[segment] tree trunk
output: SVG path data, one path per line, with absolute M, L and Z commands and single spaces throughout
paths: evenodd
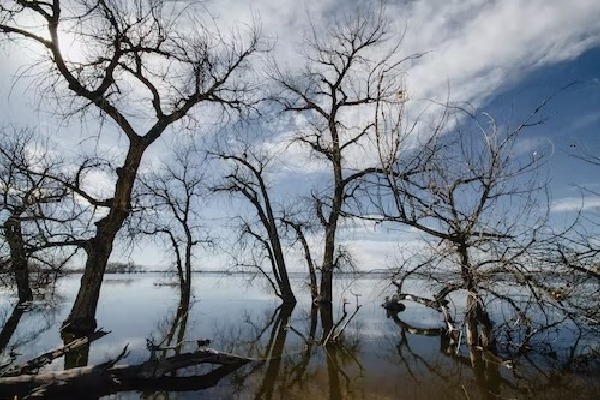
M 113 235 L 99 236 L 91 240 L 91 244 L 86 249 L 88 255 L 86 265 L 85 271 L 81 279 L 81 285 L 70 315 L 63 325 L 63 332 L 72 333 L 76 337 L 83 336 L 92 332 L 97 326 L 95 316 L 106 265 L 112 251 L 112 242 L 116 234 L 116 230 Z
M 319 304 L 319 309 L 321 317 L 322 335 L 321 342 L 325 343 L 331 332 L 334 326 L 333 315 L 333 307 L 331 302 L 326 303 Z
M 334 256 L 335 244 L 335 228 L 328 227 L 326 231 L 326 239 L 321 275 L 320 296 L 319 301 L 323 303 L 331 303 L 332 301 Z
M 314 304 L 318 299 L 318 292 L 316 270 L 308 243 L 302 229 L 302 225 L 298 223 L 293 222 L 284 220 L 283 222 L 289 225 L 295 230 L 297 239 L 299 240 L 302 246 L 304 253 L 304 257 L 307 264 L 309 275 L 309 281 L 311 296 L 311 300 Z
M 341 213 L 345 188 L 342 176 L 342 157 L 339 137 L 336 125 L 335 118 L 329 120 L 329 129 L 332 136 L 333 147 L 332 156 L 333 172 L 334 190 L 331 209 L 325 229 L 325 244 L 321 278 L 320 301 L 324 303 L 332 303 L 333 278 L 335 247 L 335 239 L 338 221 Z
M 9 246 L 11 267 L 14 273 L 14 277 L 18 292 L 19 304 L 33 299 L 33 294 L 29 284 L 28 258 L 23 239 L 20 221 L 17 216 L 13 215 L 3 224 L 4 232 L 6 240 Z
M 467 292 L 467 311 L 465 317 L 466 337 L 468 346 L 479 346 L 487 350 L 491 349 L 494 344 L 491 321 L 487 312 L 483 307 L 479 300 L 476 280 L 470 265 L 467 246 L 463 241 L 458 244 L 458 250 L 461 266 L 461 275 Z
M 292 290 L 282 249 L 279 233 L 271 204 L 267 187 L 264 182 L 260 173 L 257 177 L 259 181 L 264 202 L 266 215 L 262 216 L 263 222 L 269 236 L 269 241 L 271 244 L 274 259 L 277 270 L 277 275 L 280 277 L 277 280 L 281 297 L 284 303 L 293 306 L 297 302 Z M 257 211 L 261 214 L 260 206 L 258 206 Z
M 297 301 L 292 290 L 281 246 L 276 226 L 274 224 L 273 227 L 274 233 L 271 240 L 278 274 L 280 279 L 278 280 L 281 297 L 284 303 L 292 306 L 296 304 Z
M 84 336 L 93 332 L 96 327 L 95 315 L 97 307 L 102 283 L 107 263 L 112 251 L 113 241 L 129 214 L 131 205 L 131 194 L 143 152 L 151 142 L 146 141 L 143 137 L 131 142 L 126 159 L 122 168 L 117 168 L 117 179 L 114 198 L 109 200 L 109 211 L 108 215 L 96 223 L 97 229 L 95 237 L 89 240 L 86 246 L 87 259 L 84 273 L 81 279 L 81 285 L 74 304 L 69 316 L 63 325 L 63 332 L 72 334 L 76 336 Z

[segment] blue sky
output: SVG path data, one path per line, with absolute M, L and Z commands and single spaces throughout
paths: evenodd
M 545 99 L 569 84 L 574 84 L 558 94 L 545 109 L 546 123 L 527 132 L 522 151 L 552 150 L 552 158 L 548 166 L 555 212 L 569 210 L 581 204 L 578 184 L 592 188 L 600 183 L 597 178 L 600 169 L 574 159 L 570 153 L 580 150 L 600 154 L 600 2 L 596 0 L 532 0 L 528 1 L 506 0 L 412 0 L 388 2 L 387 13 L 397 32 L 405 32 L 402 48 L 404 53 L 429 52 L 405 73 L 407 91 L 412 99 L 444 101 L 448 96 L 455 101 L 468 101 L 482 111 L 490 112 L 498 121 L 516 122 Z M 37 126 L 52 137 L 64 152 L 76 152 L 87 146 L 99 148 L 106 153 L 122 151 L 123 139 L 111 126 L 105 127 L 99 140 L 85 140 L 98 129 L 93 122 L 82 126 L 76 121 L 62 122 L 52 116 L 46 104 L 38 107 L 35 88 L 26 77 L 15 82 L 18 67 L 30 63 L 37 50 L 8 45 L 0 49 L 0 121 L 23 126 Z M 274 59 L 292 69 L 305 64 L 300 49 L 310 19 L 317 26 L 326 26 L 345 9 L 351 9 L 355 3 L 339 0 L 278 1 L 274 0 L 258 0 L 250 2 L 223 0 L 210 5 L 225 32 L 229 25 L 248 23 L 259 15 L 264 33 L 275 42 Z M 402 242 L 417 241 L 419 236 L 413 232 L 394 231 L 350 223 L 343 226 L 341 234 L 346 246 L 354 251 L 357 260 L 368 268 L 380 268 L 390 263 Z M 307 189 L 319 178 L 318 168 L 303 149 L 289 148 L 285 156 L 285 162 L 273 182 L 281 198 L 305 184 Z M 136 262 L 153 265 L 164 262 L 159 252 L 146 248 L 130 254 L 118 251 L 114 258 L 132 257 Z M 286 147 L 286 132 L 275 129 L 263 142 L 272 148 Z M 98 174 L 90 184 L 109 194 L 113 177 Z M 143 160 L 149 164 L 156 163 L 164 154 L 165 137 Z M 212 256 L 207 259 L 212 266 L 224 263 L 223 257 Z M 599 199 L 591 197 L 586 200 L 586 207 L 600 206 Z M 205 214 L 222 215 L 225 210 L 221 207 Z M 285 184 L 293 180 L 293 187 Z

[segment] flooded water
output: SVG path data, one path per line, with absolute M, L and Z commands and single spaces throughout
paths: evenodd
M 383 299 L 394 292 L 381 278 L 340 277 L 337 281 L 333 313 L 329 316 L 311 306 L 304 278 L 297 276 L 292 279 L 300 302 L 292 309 L 282 308 L 276 298 L 267 291 L 263 282 L 240 275 L 194 274 L 192 303 L 188 313 L 178 313 L 179 291 L 176 286 L 162 285 L 172 279 L 160 274 L 106 275 L 97 315 L 99 327 L 112 332 L 90 345 L 87 365 L 95 365 L 116 357 L 126 345 L 130 353 L 118 363 L 135 364 L 149 359 L 198 349 L 198 340 L 211 340 L 210 348 L 252 358 L 252 362 L 212 382 L 213 386 L 190 383 L 189 387 L 171 391 L 121 392 L 104 397 L 115 399 L 468 399 L 600 399 L 600 367 L 592 355 L 597 354 L 599 339 L 595 333 L 558 323 L 538 337 L 534 349 L 510 358 L 470 350 L 464 345 L 451 347 L 442 332 L 442 316 L 422 306 L 407 304 L 407 309 L 396 316 L 388 316 L 381 306 Z M 0 337 L 3 364 L 12 349 L 17 363 L 62 345 L 59 328 L 71 307 L 79 285 L 79 276 L 68 276 L 60 279 L 54 298 L 38 302 L 20 316 L 13 334 L 8 338 Z M 0 308 L 0 319 L 7 328 L 14 300 L 4 291 Z M 416 293 L 427 293 L 427 282 L 412 281 L 409 288 Z M 211 372 L 211 367 L 186 368 L 184 376 Z M 148 344 L 169 344 L 173 349 L 151 352 Z M 63 369 L 65 360 L 57 359 L 47 369 Z M 333 324 L 332 334 L 324 335 L 322 325 Z M 461 302 L 457 298 L 454 306 L 460 315 Z M 502 348 L 504 337 L 499 333 L 498 346 Z M 496 317 L 503 315 L 499 307 Z

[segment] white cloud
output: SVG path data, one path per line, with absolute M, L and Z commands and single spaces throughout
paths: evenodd
M 504 84 L 518 79 L 532 68 L 573 58 L 600 42 L 600 27 L 597 23 L 600 12 L 600 3 L 592 0 L 583 0 L 570 2 L 538 0 L 524 2 L 517 0 L 493 1 L 472 0 L 468 1 L 423 1 L 413 2 L 407 14 L 408 26 L 405 48 L 410 52 L 429 50 L 431 54 L 409 73 L 409 89 L 418 97 L 443 99 L 447 93 L 448 87 L 453 98 L 479 104 Z
M 568 211 L 589 210 L 596 210 L 600 209 L 600 196 L 591 196 L 582 199 L 581 197 L 566 197 L 553 201 L 551 205 L 551 211 Z
M 427 55 L 408 71 L 406 80 L 407 90 L 411 101 L 408 108 L 409 115 L 417 115 L 425 106 L 424 100 L 445 101 L 449 95 L 452 100 L 469 102 L 475 106 L 481 106 L 499 90 L 517 81 L 536 68 L 574 58 L 591 48 L 600 44 L 600 2 L 592 0 L 561 1 L 534 0 L 525 2 L 517 0 L 493 1 L 480 0 L 458 1 L 437 0 L 421 1 L 389 5 L 387 14 L 399 33 L 406 27 L 402 50 L 406 54 L 428 51 Z M 258 0 L 253 3 L 252 10 L 260 13 L 265 32 L 276 34 L 278 39 L 275 54 L 279 63 L 300 68 L 306 63 L 299 57 L 298 50 L 302 37 L 300 33 L 309 29 L 307 10 L 316 26 L 330 16 L 331 8 L 341 4 L 330 1 L 321 4 L 310 2 L 302 6 L 290 1 L 273 4 L 273 0 Z M 287 148 L 286 159 L 287 170 L 310 173 L 325 170 L 326 164 L 314 161 L 306 147 L 294 146 Z M 378 162 L 374 147 L 363 143 L 364 147 L 354 148 L 346 154 L 346 160 L 354 168 Z M 273 147 L 284 148 L 292 135 L 287 133 L 275 138 Z M 250 21 L 243 7 L 235 7 L 235 21 Z M 360 110 L 348 117 L 354 120 L 361 119 Z M 306 126 L 298 121 L 298 130 Z M 534 143 L 522 143 L 526 148 Z

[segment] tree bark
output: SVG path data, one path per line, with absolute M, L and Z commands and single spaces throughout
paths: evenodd
M 328 344 L 327 339 L 330 335 L 334 326 L 333 315 L 333 307 L 331 302 L 326 303 L 319 304 L 319 309 L 321 318 L 322 334 L 321 343 Z
M 28 258 L 22 234 L 21 224 L 17 216 L 11 215 L 3 225 L 4 235 L 9 246 L 11 267 L 13 271 L 18 293 L 19 303 L 23 303 L 33 299 L 33 293 L 29 284 L 29 279 Z

